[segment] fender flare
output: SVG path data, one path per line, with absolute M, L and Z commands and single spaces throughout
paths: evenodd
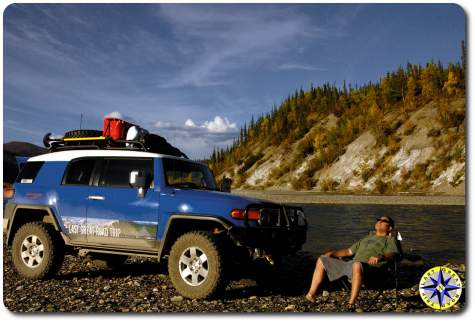
M 159 243 L 158 256 L 159 260 L 162 257 L 165 247 L 169 241 L 169 228 L 171 227 L 172 223 L 183 219 L 187 220 L 202 221 L 214 222 L 219 224 L 225 228 L 228 231 L 233 227 L 232 224 L 223 219 L 214 216 L 204 215 L 191 215 L 187 214 L 173 213 L 169 218 L 166 225 L 161 242 Z
M 55 230 L 59 232 L 65 242 L 66 242 L 66 236 L 62 233 L 61 228 L 53 211 L 48 205 L 42 205 L 20 204 L 16 204 L 11 211 L 12 215 L 9 219 L 9 223 L 7 232 L 6 237 L 7 244 L 11 244 L 13 237 L 11 233 L 13 225 L 15 222 L 16 216 L 19 210 L 25 209 L 34 210 L 38 210 L 46 212 L 50 220 L 46 221 L 54 226 Z

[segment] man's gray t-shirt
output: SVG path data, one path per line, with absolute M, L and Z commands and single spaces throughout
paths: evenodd
M 357 261 L 367 263 L 370 257 L 383 255 L 386 253 L 399 253 L 398 248 L 396 242 L 396 238 L 393 236 L 382 236 L 372 235 L 363 238 L 352 245 L 350 248 L 353 254 L 354 254 L 353 261 Z

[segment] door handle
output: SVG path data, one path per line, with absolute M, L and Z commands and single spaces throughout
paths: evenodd
M 168 193 L 160 193 L 161 196 L 169 196 L 174 197 L 176 192 L 174 191 L 171 192 L 167 194 Z
M 105 200 L 105 197 L 103 196 L 97 196 L 91 195 L 93 196 L 88 196 L 88 199 L 91 200 Z

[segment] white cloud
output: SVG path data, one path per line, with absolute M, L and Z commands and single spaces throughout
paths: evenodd
M 204 129 L 208 132 L 213 133 L 222 133 L 235 132 L 237 129 L 236 123 L 231 123 L 228 118 L 219 116 L 215 116 L 215 118 L 211 121 L 206 121 L 202 123 L 199 127 L 192 119 L 187 119 L 185 123 L 185 128 L 190 128 L 195 129 L 199 128 Z
M 222 133 L 233 131 L 237 130 L 236 123 L 230 123 L 228 119 L 226 117 L 222 118 L 219 116 L 215 116 L 214 120 L 212 121 L 205 121 L 202 127 L 205 127 L 209 132 Z
M 277 67 L 278 70 L 295 70 L 314 71 L 327 71 L 327 69 L 321 67 L 308 64 L 298 63 L 286 63 Z
M 191 119 L 187 119 L 185 123 L 185 126 L 190 127 L 196 127 L 196 125 Z
M 236 123 L 231 123 L 227 117 L 215 116 L 213 120 L 208 121 L 198 124 L 189 117 L 182 126 L 173 124 L 169 122 L 163 122 L 159 121 L 154 124 L 156 129 L 160 130 L 160 133 L 166 134 L 169 137 L 178 137 L 195 140 L 200 139 L 205 141 L 212 146 L 227 141 L 232 140 L 238 133 L 238 128 Z
M 154 124 L 156 128 L 168 128 L 172 126 L 173 125 L 169 122 L 158 121 Z

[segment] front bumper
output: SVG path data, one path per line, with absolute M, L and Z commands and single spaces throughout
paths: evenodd
M 246 207 L 246 212 L 251 209 L 258 209 L 261 213 L 260 220 L 256 222 L 247 221 L 247 215 L 244 216 L 245 227 L 234 227 L 228 232 L 236 245 L 241 246 L 260 249 L 269 254 L 291 254 L 301 249 L 306 240 L 308 225 L 304 212 L 301 207 L 282 206 L 271 204 L 257 204 Z

